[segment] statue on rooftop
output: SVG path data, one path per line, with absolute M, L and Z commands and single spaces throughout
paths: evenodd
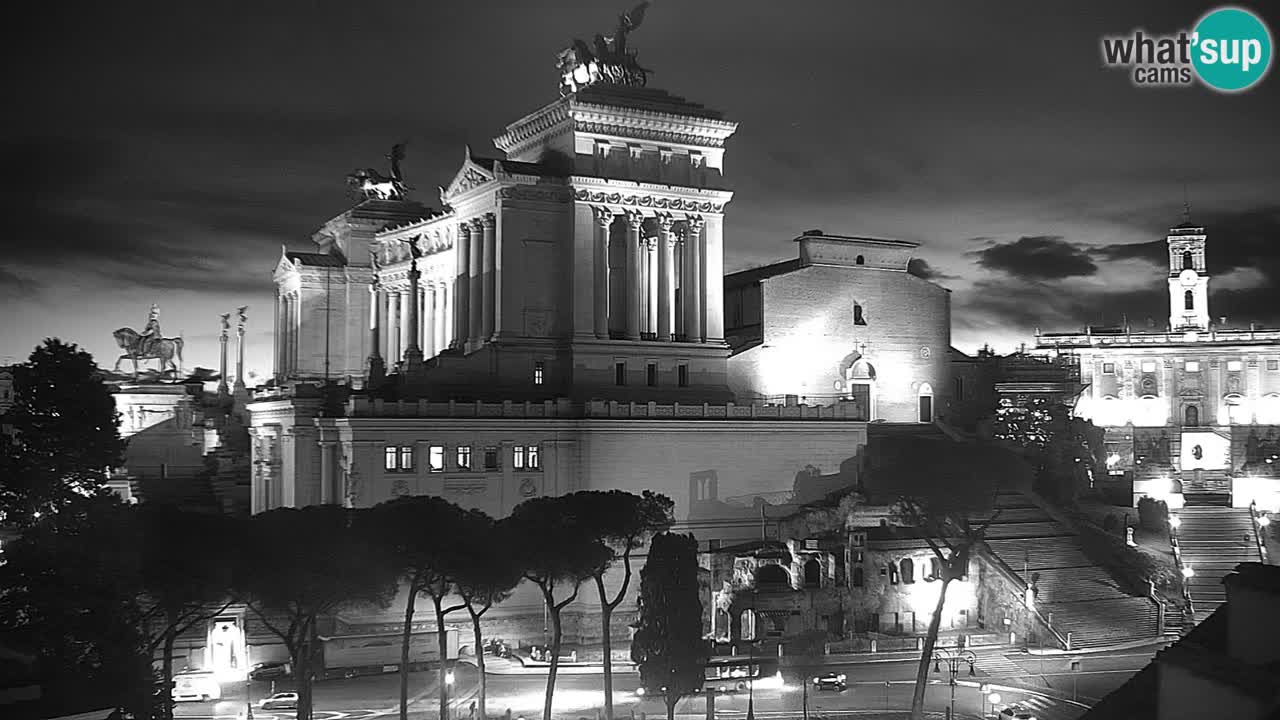
M 372 168 L 357 169 L 347 175 L 346 180 L 351 190 L 366 199 L 402 200 L 410 188 L 404 183 L 399 162 L 404 159 L 406 142 L 395 144 L 386 157 L 390 162 L 390 176 L 385 176 Z
M 561 51 L 558 56 L 558 65 L 561 75 L 561 94 L 565 96 L 597 82 L 624 86 L 643 87 L 647 82 L 647 71 L 638 64 L 635 50 L 628 50 L 627 36 L 640 26 L 650 2 L 646 1 L 619 16 L 618 25 L 612 35 L 595 34 L 591 45 L 578 38 L 573 38 L 571 46 Z
M 144 331 L 140 333 L 132 328 L 124 327 L 113 332 L 113 337 L 121 349 L 125 351 L 116 361 L 113 371 L 118 372 L 120 363 L 124 358 L 130 358 L 134 365 L 134 379 L 138 380 L 139 372 L 138 360 L 159 359 L 161 373 L 166 372 L 166 367 L 170 367 L 176 380 L 179 371 L 175 356 L 178 361 L 182 361 L 183 338 L 162 338 L 159 320 L 159 307 L 153 304 Z

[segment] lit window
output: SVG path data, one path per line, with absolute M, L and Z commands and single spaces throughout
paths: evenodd
M 1184 367 L 1186 372 L 1200 372 L 1200 363 L 1197 361 L 1186 361 Z
M 1102 370 L 1103 374 L 1115 374 L 1115 363 L 1103 363 Z
M 534 365 L 534 385 L 542 385 L 544 382 L 545 362 L 541 361 L 537 361 Z
M 486 470 L 494 470 L 499 469 L 499 455 L 498 448 L 494 447 L 487 447 L 484 451 L 484 466 Z
M 626 385 L 626 362 L 615 362 L 615 385 L 620 386 Z
M 387 446 L 384 451 L 384 469 L 387 471 L 394 471 L 398 469 L 398 450 L 396 446 Z
M 442 446 L 431 446 L 429 450 L 429 468 L 431 472 L 443 472 L 445 469 L 445 448 Z
M 414 468 L 414 455 L 412 446 L 401 446 L 399 449 L 399 471 L 412 471 Z
M 682 364 L 677 367 L 677 371 L 678 387 L 688 387 L 689 381 L 688 364 Z
M 513 449 L 513 468 L 519 470 L 536 470 L 540 469 L 540 462 L 539 445 L 521 446 L 517 445 Z
M 1231 372 L 1238 372 L 1243 369 L 1243 365 L 1242 361 L 1238 360 L 1231 360 L 1227 362 L 1227 370 Z
M 414 455 L 412 446 L 386 446 L 384 450 L 384 469 L 388 472 L 411 472 L 414 468 Z
M 1152 373 L 1156 371 L 1156 363 L 1153 361 L 1143 361 L 1141 366 L 1142 372 L 1147 373 Z
M 459 446 L 457 449 L 456 459 L 458 468 L 461 469 L 468 470 L 472 468 L 471 455 L 471 446 Z
M 657 385 L 657 365 L 654 363 L 648 363 L 646 367 L 646 375 L 647 385 L 652 387 Z

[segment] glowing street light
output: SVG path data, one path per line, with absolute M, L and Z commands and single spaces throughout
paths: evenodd
M 1267 527 L 1270 523 L 1269 517 L 1265 514 L 1260 514 L 1256 519 L 1257 524 L 1261 527 Z
M 1181 518 L 1176 514 L 1172 514 L 1169 518 L 1169 526 L 1174 529 L 1180 528 L 1181 523 Z
M 1182 568 L 1181 572 L 1184 578 L 1189 579 L 1193 577 L 1195 573 L 1191 565 L 1188 564 Z

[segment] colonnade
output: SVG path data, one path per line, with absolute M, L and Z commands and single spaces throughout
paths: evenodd
M 430 358 L 449 348 L 454 338 L 454 325 L 452 307 L 455 295 L 451 281 L 439 279 L 420 281 L 415 298 L 410 287 L 383 288 L 376 282 L 370 285 L 370 318 L 371 342 L 375 352 L 393 364 L 403 359 L 411 340 L 410 321 L 416 321 L 417 331 L 415 339 L 425 358 Z
M 275 347 L 276 357 L 275 366 L 279 375 L 286 376 L 296 371 L 299 363 L 299 332 L 301 321 L 301 306 L 299 292 L 278 293 L 275 305 Z
M 638 211 L 615 212 L 607 207 L 592 206 L 595 225 L 593 278 L 593 330 L 596 338 L 607 339 L 612 335 L 631 340 L 641 340 L 705 342 L 708 338 L 709 320 L 707 302 L 709 261 L 704 217 L 691 214 L 682 219 L 666 213 L 647 216 Z M 615 223 L 620 219 L 624 222 L 625 263 L 622 278 L 610 277 L 609 252 Z M 611 281 L 625 283 L 622 306 L 612 302 Z

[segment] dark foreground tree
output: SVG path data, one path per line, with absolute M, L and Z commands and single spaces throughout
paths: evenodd
M 240 575 L 236 580 L 238 595 L 272 633 L 279 637 L 290 654 L 299 696 L 297 720 L 312 720 L 312 687 L 318 650 L 318 621 L 348 603 L 367 602 L 386 607 L 394 595 L 398 568 L 386 562 L 375 546 L 361 531 L 366 523 L 354 521 L 358 513 L 369 512 L 328 505 L 301 508 L 282 508 L 255 515 L 248 522 Z
M 991 444 L 964 444 L 946 440 L 926 440 L 911 438 L 908 446 L 885 449 L 892 459 L 871 472 L 865 483 L 871 501 L 896 503 L 896 522 L 923 536 L 940 564 L 938 600 L 930 621 L 918 667 L 911 713 L 912 720 L 922 720 L 929 665 L 936 643 L 949 586 L 954 581 L 967 576 L 972 549 L 983 541 L 986 528 L 1000 513 L 995 503 L 997 492 L 1029 489 L 1032 469 L 1013 452 Z
M 573 504 L 562 496 L 536 498 L 519 504 L 505 523 L 512 537 L 519 540 L 511 547 L 525 578 L 537 585 L 544 599 L 552 631 L 551 658 L 545 694 L 543 720 L 551 720 L 554 690 L 562 645 L 562 627 L 561 616 L 563 609 L 577 598 L 582 583 L 590 578 L 610 552 L 602 543 L 595 542 L 573 511 Z M 569 592 L 558 598 L 557 594 L 567 588 Z
M 706 665 L 710 654 L 709 642 L 702 638 L 702 606 L 698 574 L 697 545 L 692 535 L 662 533 L 653 537 L 645 565 L 641 571 L 638 626 L 632 642 L 631 655 L 639 669 L 642 685 L 648 695 L 664 697 L 668 720 L 673 720 L 675 707 L 680 699 L 697 691 L 704 683 Z
M 55 514 L 78 499 L 105 494 L 109 468 L 121 465 L 125 445 L 118 434 L 118 416 L 110 388 L 101 380 L 101 373 L 90 354 L 56 339 L 49 339 L 35 349 L 27 361 L 13 369 L 13 402 L 7 421 L 14 427 L 13 442 L 0 444 L 0 523 L 23 527 Z
M 11 649 L 27 651 L 36 656 L 35 671 L 45 689 L 40 708 L 42 717 L 53 717 L 107 707 L 123 707 L 144 718 L 149 713 L 152 682 L 142 608 L 137 526 L 133 509 L 111 495 L 82 499 L 23 531 L 20 537 L 4 545 L 4 561 L 0 566 L 0 635 Z
M 608 552 L 592 573 L 598 592 L 601 610 L 604 679 L 604 720 L 613 720 L 612 643 L 611 620 L 613 612 L 626 596 L 632 577 L 631 556 L 649 537 L 669 529 L 673 523 L 674 502 L 668 497 L 645 490 L 641 496 L 619 490 L 605 491 L 585 491 L 571 494 L 565 499 L 574 506 L 573 514 L 580 519 L 586 532 L 593 542 L 601 544 Z M 623 577 L 611 598 L 606 588 L 605 576 L 619 561 L 623 569 Z
M 237 555 L 235 549 L 240 527 L 238 522 L 226 516 L 183 511 L 173 506 L 142 504 L 135 509 L 139 529 L 142 597 L 146 610 L 145 621 L 149 629 L 148 656 L 153 657 L 158 649 L 162 651 L 162 688 L 171 688 L 173 680 L 173 654 L 176 639 L 188 630 L 221 614 L 232 601 L 233 570 Z M 165 720 L 172 718 L 172 703 L 167 692 L 160 696 L 159 717 Z
M 440 717 L 445 717 L 447 708 L 447 638 L 444 625 L 445 615 L 464 606 L 443 607 L 444 600 L 451 593 L 458 564 L 456 549 L 464 530 L 465 511 L 442 498 L 431 496 L 404 496 L 379 504 L 363 519 L 370 524 L 370 534 L 387 558 L 397 569 L 400 581 L 407 595 L 403 623 L 400 671 L 400 719 L 407 720 L 410 649 L 415 605 L 420 594 L 431 598 L 435 612 L 440 663 L 438 673 Z
M 478 720 L 487 720 L 487 680 L 481 620 L 489 609 L 507 599 L 522 579 L 522 572 L 512 548 L 517 539 L 509 537 L 507 525 L 477 511 L 468 512 L 464 530 L 457 545 L 460 570 L 454 587 L 464 603 L 472 622 L 473 642 L 479 677 L 478 706 Z

